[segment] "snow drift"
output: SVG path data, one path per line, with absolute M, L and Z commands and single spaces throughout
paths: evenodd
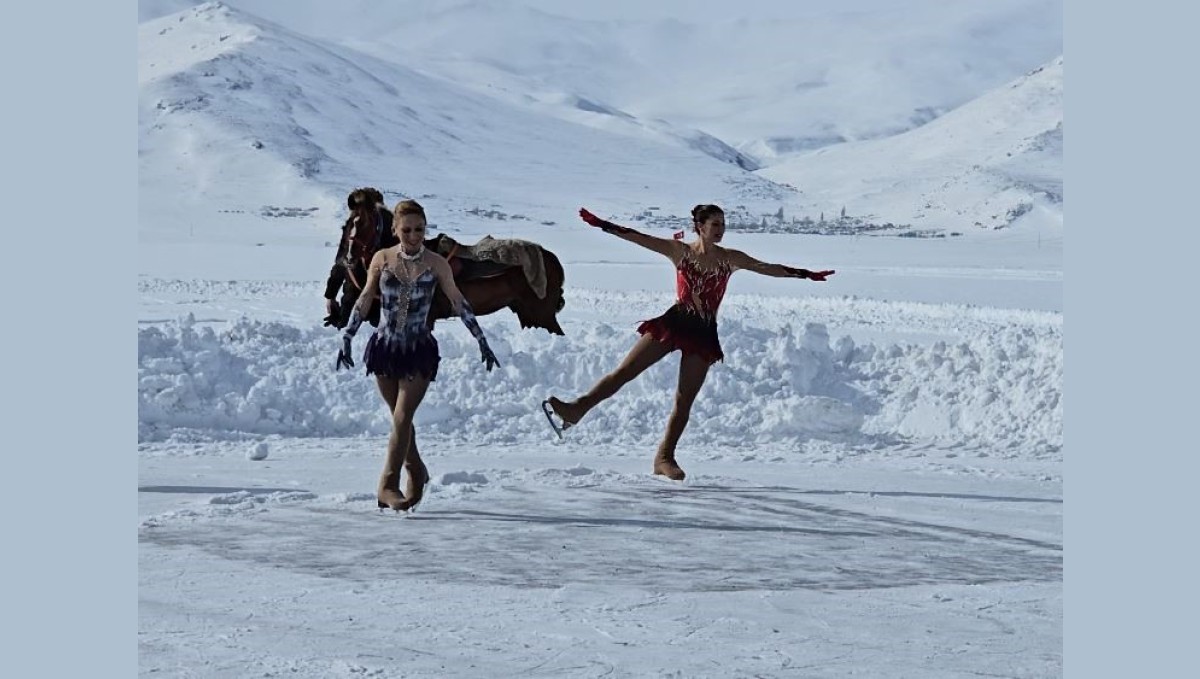
M 857 343 L 847 335 L 832 341 L 822 323 L 766 329 L 727 319 L 721 323 L 726 360 L 712 369 L 695 407 L 682 446 L 785 446 L 815 439 L 861 444 L 931 441 L 1036 455 L 1057 454 L 1062 444 L 1062 334 L 1016 327 L 959 342 L 916 345 Z M 215 327 L 185 319 L 139 328 L 139 438 L 156 440 L 183 429 L 203 431 L 205 435 L 274 434 L 303 437 L 385 435 L 391 425 L 372 382 L 361 370 L 334 372 L 338 339 L 327 329 L 245 319 Z M 443 357 L 439 377 L 418 414 L 419 432 L 475 442 L 518 443 L 551 435 L 538 405 L 550 393 L 572 398 L 616 365 L 636 337 L 631 329 L 601 322 L 584 324 L 566 337 L 550 337 L 490 319 L 484 324 L 503 366 L 489 374 L 481 367 L 475 344 L 465 330 L 440 321 L 436 331 Z M 677 359 L 668 357 L 593 412 L 570 435 L 573 440 L 651 445 L 658 439 L 673 396 Z M 356 353 L 366 344 L 360 336 Z

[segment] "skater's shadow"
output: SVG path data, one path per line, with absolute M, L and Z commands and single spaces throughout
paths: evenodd
M 777 486 L 734 488 L 724 486 L 693 484 L 686 488 L 709 491 L 721 491 L 736 495 L 773 494 L 820 495 L 834 496 L 853 495 L 860 495 L 891 497 L 919 497 L 939 499 L 950 499 L 1001 502 L 1062 504 L 1062 498 L 1050 498 L 951 493 L 903 491 L 851 490 L 814 489 L 810 490 Z
M 784 526 L 741 525 L 725 523 L 712 523 L 693 521 L 659 520 L 624 518 L 605 518 L 574 516 L 557 516 L 475 510 L 458 510 L 424 515 L 418 518 L 427 521 L 460 521 L 483 520 L 553 525 L 567 525 L 581 527 L 618 527 L 660 529 L 690 529 L 729 532 L 796 534 L 827 536 L 872 537 L 872 533 L 865 531 L 824 530 L 811 528 Z
M 223 494 L 245 492 L 255 495 L 264 495 L 279 492 L 308 492 L 303 489 L 291 488 L 253 487 L 254 488 L 232 487 L 197 486 L 172 486 L 158 485 L 156 486 L 139 486 L 137 492 L 179 494 Z

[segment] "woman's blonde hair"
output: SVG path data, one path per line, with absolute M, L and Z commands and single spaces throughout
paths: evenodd
M 409 199 L 398 201 L 393 212 L 395 220 L 400 219 L 403 215 L 415 214 L 420 216 L 423 221 L 427 221 L 423 207 L 417 201 Z

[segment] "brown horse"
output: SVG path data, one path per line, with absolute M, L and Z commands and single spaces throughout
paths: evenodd
M 517 315 L 522 328 L 543 328 L 552 334 L 565 335 L 555 316 L 566 304 L 563 295 L 564 273 L 560 260 L 549 250 L 540 246 L 546 277 L 546 296 L 540 299 L 529 283 L 522 268 L 494 262 L 473 261 L 444 252 L 440 238 L 426 240 L 426 247 L 440 254 L 447 255 L 455 275 L 456 283 L 477 316 L 487 315 L 506 307 Z M 429 317 L 431 322 L 452 317 L 453 313 L 448 299 L 438 288 L 433 299 Z

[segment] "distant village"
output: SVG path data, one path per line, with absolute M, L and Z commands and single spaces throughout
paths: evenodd
M 941 238 L 961 236 L 961 232 L 930 228 L 918 229 L 909 224 L 879 223 L 848 213 L 843 206 L 836 214 L 819 213 L 818 217 L 787 215 L 783 207 L 772 213 L 753 214 L 742 204 L 726 209 L 726 225 L 728 230 L 747 233 L 786 233 L 820 235 L 846 235 L 924 238 Z M 639 225 L 676 231 L 690 228 L 690 217 L 662 213 L 659 206 L 650 206 L 627 217 L 629 226 Z M 501 221 L 532 221 L 529 217 L 518 213 L 506 213 L 493 207 L 486 208 L 473 207 L 466 209 L 450 209 L 475 216 Z M 281 207 L 268 205 L 261 208 L 260 214 L 267 217 L 304 217 L 312 215 L 319 208 Z M 539 223 L 546 226 L 556 226 L 556 221 L 543 220 Z M 245 212 L 242 210 L 221 210 L 221 212 Z
M 956 231 L 948 232 L 938 229 L 919 229 L 907 224 L 877 223 L 847 213 L 843 206 L 837 214 L 820 213 L 815 220 L 810 216 L 786 215 L 782 206 L 775 213 L 753 214 L 743 204 L 726 209 L 726 228 L 731 231 L 754 233 L 787 233 L 821 235 L 857 235 L 926 238 L 943 238 L 963 235 Z M 630 217 L 631 221 L 646 225 L 677 230 L 690 227 L 690 217 L 660 214 L 658 206 L 651 206 Z

